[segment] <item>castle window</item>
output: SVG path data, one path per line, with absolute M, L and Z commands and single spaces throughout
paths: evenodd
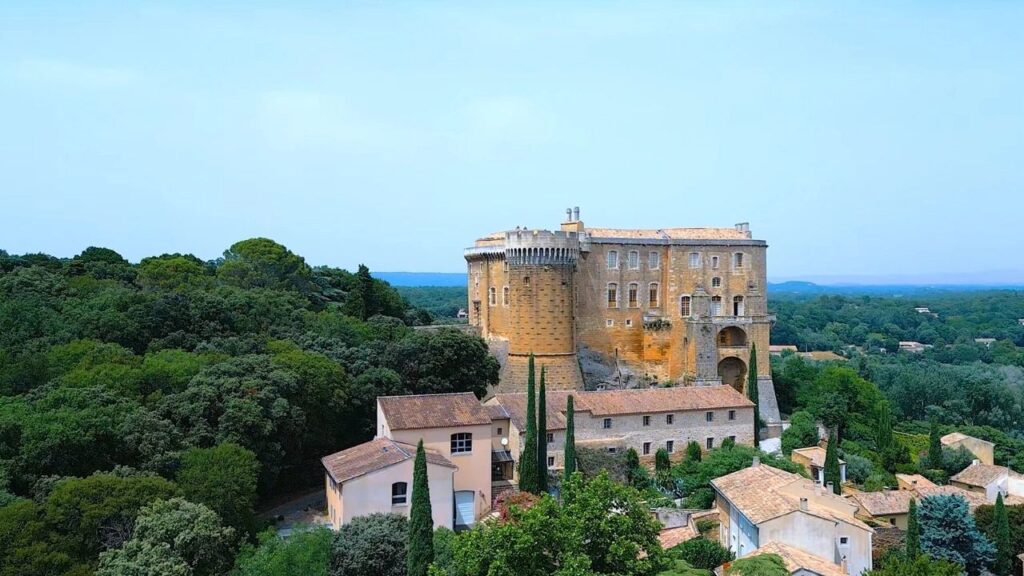
M 451 454 L 457 454 L 472 453 L 472 433 L 457 433 L 450 436 L 450 446 Z
M 728 420 L 733 421 L 736 419 L 736 411 L 734 410 L 729 410 L 728 413 Z
M 554 467 L 555 463 L 555 459 L 552 455 L 547 458 L 547 465 L 549 468 Z
M 714 413 L 713 411 L 709 411 L 707 412 L 706 413 L 706 422 L 713 422 L 714 420 Z
M 688 295 L 683 295 L 680 299 L 680 311 L 681 317 L 691 317 L 691 297 Z
M 523 282 L 524 286 L 530 286 L 530 276 L 524 276 L 523 278 Z
M 638 289 L 639 285 L 636 283 L 630 283 L 628 286 L 628 305 L 630 308 L 634 308 L 638 307 Z
M 606 327 L 613 327 L 614 325 L 614 320 L 612 319 L 606 319 Z
M 672 425 L 674 421 L 674 414 L 669 414 L 667 415 L 666 416 L 666 424 L 668 425 Z
M 659 283 L 649 283 L 649 307 L 655 307 L 659 306 Z
M 490 287 L 488 292 L 489 294 L 489 305 L 491 306 L 495 306 L 496 304 L 496 288 L 494 287 Z
M 744 316 L 744 301 L 743 296 L 739 295 L 733 297 L 733 316 Z
M 644 426 L 649 426 L 650 424 L 650 416 L 645 414 L 642 418 L 643 427 Z
M 626 319 L 625 322 L 625 326 L 627 327 L 631 327 L 632 325 L 632 319 Z
M 650 453 L 651 446 L 651 442 L 644 442 L 642 447 L 643 451 L 643 455 L 649 455 Z
M 713 288 L 717 288 L 721 286 L 721 278 L 719 277 L 713 277 L 712 280 L 711 284 Z
M 510 290 L 508 286 L 503 287 L 503 303 L 504 307 L 509 305 Z
M 710 437 L 706 438 L 706 449 L 710 450 L 713 448 L 714 444 L 714 439 L 713 437 Z
M 722 298 L 719 296 L 713 296 L 711 299 L 709 312 L 711 316 L 717 316 L 721 315 L 722 309 Z
M 711 259 L 711 265 L 712 269 L 718 269 L 719 267 L 719 257 L 717 256 L 712 256 Z
M 674 442 L 675 441 L 670 440 L 666 441 L 666 450 L 669 454 L 674 452 Z
M 408 486 L 406 482 L 396 482 L 391 485 L 392 499 L 392 505 L 403 505 L 407 503 L 407 498 Z
M 739 270 L 744 268 L 744 253 L 738 252 L 733 254 L 733 269 Z
M 607 254 L 607 269 L 618 269 L 618 252 L 615 250 L 610 250 Z
M 628 253 L 628 265 L 629 269 L 639 269 L 639 252 L 634 250 Z
M 660 254 L 654 250 L 649 253 L 649 268 L 652 270 L 656 270 L 660 268 Z
M 552 433 L 546 433 L 546 443 L 550 444 L 554 442 L 554 434 Z
M 504 261 L 503 262 L 503 272 L 508 273 L 509 269 L 509 265 L 507 260 L 506 260 Z
M 618 308 L 618 283 L 609 283 L 607 286 L 607 304 L 608 308 Z
M 603 421 L 603 428 L 606 429 L 611 429 L 612 427 L 612 419 L 610 418 L 604 418 Z
M 691 252 L 689 255 L 689 268 L 699 268 L 701 260 L 700 253 L 696 252 Z
M 474 285 L 475 287 L 479 286 L 479 276 L 478 274 L 474 274 Z

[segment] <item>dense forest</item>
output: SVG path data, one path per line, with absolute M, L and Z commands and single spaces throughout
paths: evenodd
M 235 243 L 216 261 L 207 262 L 190 255 L 168 254 L 130 263 L 112 250 L 93 247 L 68 260 L 40 254 L 12 255 L 0 250 L 0 575 L 131 573 L 142 562 L 187 563 L 190 574 L 222 574 L 233 564 L 235 551 L 250 548 L 261 525 L 255 511 L 271 499 L 317 486 L 322 480 L 318 458 L 372 437 L 375 398 L 379 395 L 463 391 L 481 394 L 498 379 L 498 366 L 481 340 L 451 329 L 416 331 L 412 326 L 431 322 L 429 313 L 410 305 L 389 285 L 372 277 L 364 265 L 355 272 L 308 265 L 301 256 L 268 239 L 257 238 Z M 181 543 L 191 538 L 192 545 L 216 548 L 217 554 L 192 554 Z

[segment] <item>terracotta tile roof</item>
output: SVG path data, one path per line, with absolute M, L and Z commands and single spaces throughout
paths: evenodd
M 899 483 L 907 485 L 909 487 L 915 487 L 919 488 L 932 487 L 936 486 L 934 483 L 922 475 L 918 474 L 900 474 L 895 474 Z
M 919 488 L 917 491 L 918 496 L 922 499 L 932 496 L 941 495 L 959 495 L 966 500 L 971 511 L 982 505 L 989 504 L 984 494 L 973 492 L 954 486 L 936 486 L 927 488 Z
M 908 513 L 910 500 L 916 496 L 913 492 L 905 490 L 886 490 L 878 492 L 862 492 L 856 493 L 851 496 L 869 516 L 878 516 L 904 514 Z
M 801 570 L 809 571 L 820 576 L 848 576 L 841 566 L 828 560 L 796 547 L 773 540 L 753 551 L 746 557 L 768 554 L 775 554 L 781 557 L 791 575 Z
M 698 537 L 699 535 L 695 528 L 688 524 L 679 527 L 660 530 L 658 538 L 663 550 L 667 550 L 694 538 Z
M 943 445 L 951 445 L 969 439 L 985 444 L 994 445 L 994 443 L 977 438 L 958 432 L 954 432 L 946 435 L 941 438 L 940 441 Z
M 754 403 L 730 386 L 681 386 L 665 388 L 595 391 L 547 390 L 547 430 L 565 430 L 564 413 L 567 395 L 574 395 L 575 412 L 590 412 L 594 417 L 709 410 L 727 408 L 752 408 Z M 502 405 L 508 411 L 515 426 L 521 431 L 525 429 L 526 397 L 524 393 L 497 394 L 488 404 L 495 403 Z
M 504 406 L 496 403 L 489 403 L 485 404 L 485 408 L 488 412 L 492 421 L 497 420 L 509 419 L 510 415 Z
M 335 481 L 339 483 L 397 464 L 415 457 L 416 447 L 386 438 L 379 438 L 322 458 L 322 464 Z M 443 456 L 431 450 L 425 450 L 428 464 L 433 464 L 453 468 L 457 467 Z
M 819 446 L 810 447 L 795 449 L 792 452 L 803 456 L 809 459 L 812 465 L 816 467 L 823 468 L 825 464 L 826 454 L 827 453 L 826 449 Z M 845 460 L 839 459 L 840 464 L 844 464 Z
M 755 525 L 800 510 L 800 497 L 783 491 L 797 485 L 806 492 L 814 492 L 817 488 L 812 481 L 804 477 L 765 465 L 749 467 L 715 479 L 711 481 L 713 488 L 720 493 L 750 521 Z M 830 520 L 843 522 L 870 531 L 871 528 L 851 515 L 841 514 L 818 504 L 811 498 L 805 513 Z M 845 498 L 832 494 L 819 494 L 819 498 L 836 498 L 846 504 Z
M 624 229 L 602 228 L 586 228 L 586 233 L 593 239 L 604 240 L 627 239 L 676 240 L 750 240 L 749 234 L 732 228 L 675 228 L 653 229 Z
M 977 463 L 969 466 L 960 472 L 950 478 L 950 482 L 956 482 L 972 486 L 985 487 L 1010 473 L 1007 467 Z
M 441 428 L 491 424 L 491 416 L 472 393 L 436 394 L 377 397 L 377 399 L 391 430 L 398 430 L 432 428 Z

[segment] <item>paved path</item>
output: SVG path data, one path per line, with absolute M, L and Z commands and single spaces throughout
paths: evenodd
M 295 529 L 307 526 L 325 525 L 328 521 L 325 511 L 326 503 L 324 489 L 320 489 L 299 496 L 289 501 L 262 512 L 258 516 L 263 519 L 274 520 L 281 518 L 275 526 L 280 536 L 284 537 L 292 533 Z

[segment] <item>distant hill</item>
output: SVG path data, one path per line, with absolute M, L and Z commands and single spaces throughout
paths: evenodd
M 930 292 L 948 292 L 1019 288 L 1020 286 L 992 284 L 933 284 L 929 283 L 911 284 L 880 283 L 876 284 L 837 283 L 821 284 L 805 281 L 787 281 L 778 283 L 768 282 L 768 293 L 779 296 L 790 295 L 796 296 L 833 294 L 834 295 L 864 295 L 897 296 Z M 373 275 L 397 287 L 455 287 L 464 288 L 467 284 L 467 273 L 401 272 L 374 272 Z

